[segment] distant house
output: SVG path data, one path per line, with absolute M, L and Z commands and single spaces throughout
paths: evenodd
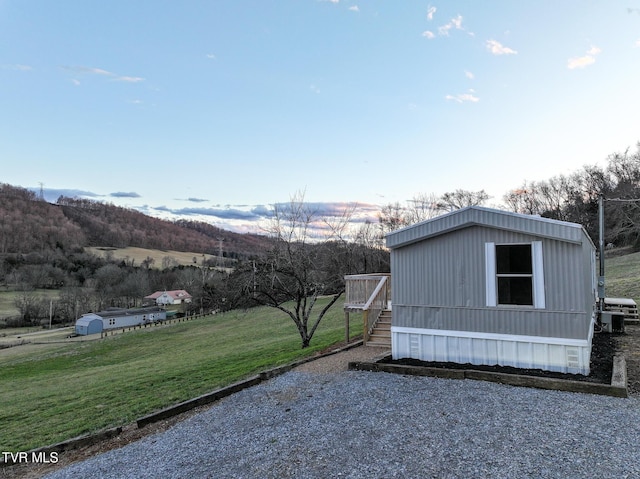
M 145 303 L 154 303 L 159 306 L 176 305 L 186 304 L 191 303 L 192 297 L 186 290 L 174 290 L 172 291 L 157 291 L 154 293 L 145 297 Z
M 425 361 L 451 362 L 531 368 L 588 375 L 594 326 L 597 289 L 594 246 L 582 225 L 479 207 L 468 207 L 388 234 L 386 238 L 391 257 L 391 276 L 393 296 L 391 333 L 393 359 L 412 358 Z
M 146 307 L 131 309 L 111 308 L 107 310 L 95 313 L 87 313 L 77 320 L 75 330 L 77 335 L 85 335 L 99 333 L 105 330 L 123 328 L 166 320 L 166 311 L 158 307 Z

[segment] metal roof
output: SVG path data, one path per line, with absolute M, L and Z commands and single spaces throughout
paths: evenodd
M 521 214 L 500 210 L 476 206 L 472 206 L 461 209 L 386 234 L 386 243 L 388 248 L 393 249 L 457 230 L 473 226 L 481 226 L 523 233 L 577 244 L 581 244 L 588 240 L 593 247 L 593 243 L 584 229 L 580 224 L 555 220 L 538 216 Z
M 134 308 L 129 309 L 123 308 L 110 308 L 106 310 L 95 313 L 90 313 L 82 316 L 88 316 L 89 314 L 93 314 L 101 318 L 111 318 L 118 317 L 131 316 L 145 314 L 150 314 L 156 312 L 163 311 L 162 309 L 156 306 L 152 306 L 148 307 Z

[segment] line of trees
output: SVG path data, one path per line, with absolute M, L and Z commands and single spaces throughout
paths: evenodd
M 559 175 L 545 181 L 533 182 L 525 182 L 519 187 L 508 192 L 503 198 L 504 202 L 511 211 L 528 214 L 535 214 L 550 218 L 582 224 L 596 243 L 598 236 L 598 199 L 602 195 L 605 200 L 605 242 L 621 246 L 629 246 L 640 250 L 640 200 L 640 180 L 640 143 L 637 143 L 635 152 L 628 150 L 610 155 L 603 167 L 596 165 L 589 165 L 569 175 Z
M 637 143 L 635 152 L 628 149 L 621 153 L 614 153 L 607 158 L 604 166 L 588 165 L 569 175 L 559 175 L 543 181 L 526 181 L 518 187 L 510 190 L 502 197 L 503 205 L 497 206 L 517 213 L 537 215 L 554 219 L 582 224 L 593 240 L 597 243 L 598 233 L 598 201 L 601 194 L 605 201 L 605 242 L 620 246 L 631 246 L 636 250 L 640 249 L 640 185 L 640 143 Z M 379 219 L 382 231 L 387 232 L 426 220 L 450 211 L 468 206 L 486 205 L 490 198 L 484 190 L 476 191 L 457 190 L 440 196 L 421 193 L 405 203 L 390 203 L 381 208 Z

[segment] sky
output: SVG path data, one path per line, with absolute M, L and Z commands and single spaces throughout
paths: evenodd
M 166 219 L 189 218 L 236 231 L 254 231 L 276 204 L 287 202 L 299 192 L 320 210 L 339 215 L 342 208 L 355 205 L 360 218 L 375 219 L 379 206 L 462 189 L 489 193 L 488 207 L 501 204 L 503 195 L 525 183 L 573 173 L 585 165 L 604 164 L 610 154 L 636 148 L 640 133 L 640 0 L 445 0 L 107 0 L 0 0 L 0 182 L 40 191 L 53 203 L 60 195 L 84 197 L 134 209 Z

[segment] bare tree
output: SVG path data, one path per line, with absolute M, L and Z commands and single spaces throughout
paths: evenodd
M 477 192 L 459 189 L 458 189 L 453 192 L 446 192 L 440 199 L 439 206 L 442 211 L 451 211 L 471 206 L 479 206 L 485 203 L 490 197 L 484 190 L 476 191 Z
M 386 233 L 423 221 L 433 218 L 442 212 L 441 199 L 434 194 L 426 194 L 422 193 L 414 196 L 403 205 L 398 202 L 392 203 L 382 206 L 381 210 L 378 216 L 379 222 L 382 228 L 382 236 Z
M 405 219 L 406 223 L 413 224 L 433 218 L 442 213 L 442 210 L 439 199 L 434 193 L 428 194 L 423 193 L 415 196 L 410 200 L 409 199 Z
M 389 232 L 399 229 L 408 225 L 408 222 L 406 212 L 406 207 L 401 205 L 398 201 L 394 203 L 390 203 L 382 206 L 380 213 L 378 215 L 379 222 L 382 226 L 383 234 Z
M 431 219 L 443 213 L 470 206 L 481 205 L 491 197 L 483 190 L 475 192 L 459 189 L 454 192 L 450 192 L 438 197 L 434 194 L 419 194 L 406 201 L 406 205 L 396 202 L 382 206 L 378 217 L 383 234 L 414 224 Z
M 293 196 L 288 204 L 274 206 L 272 220 L 267 230 L 275 242 L 265 261 L 256 262 L 251 284 L 246 284 L 255 302 L 281 310 L 293 320 L 301 337 L 302 348 L 308 347 L 317 328 L 326 313 L 338 300 L 344 291 L 343 278 L 323 269 L 321 258 L 323 245 L 314 241 L 314 227 L 319 225 L 321 218 L 305 201 L 302 192 Z M 330 293 L 330 300 L 317 314 L 314 310 L 318 297 Z

